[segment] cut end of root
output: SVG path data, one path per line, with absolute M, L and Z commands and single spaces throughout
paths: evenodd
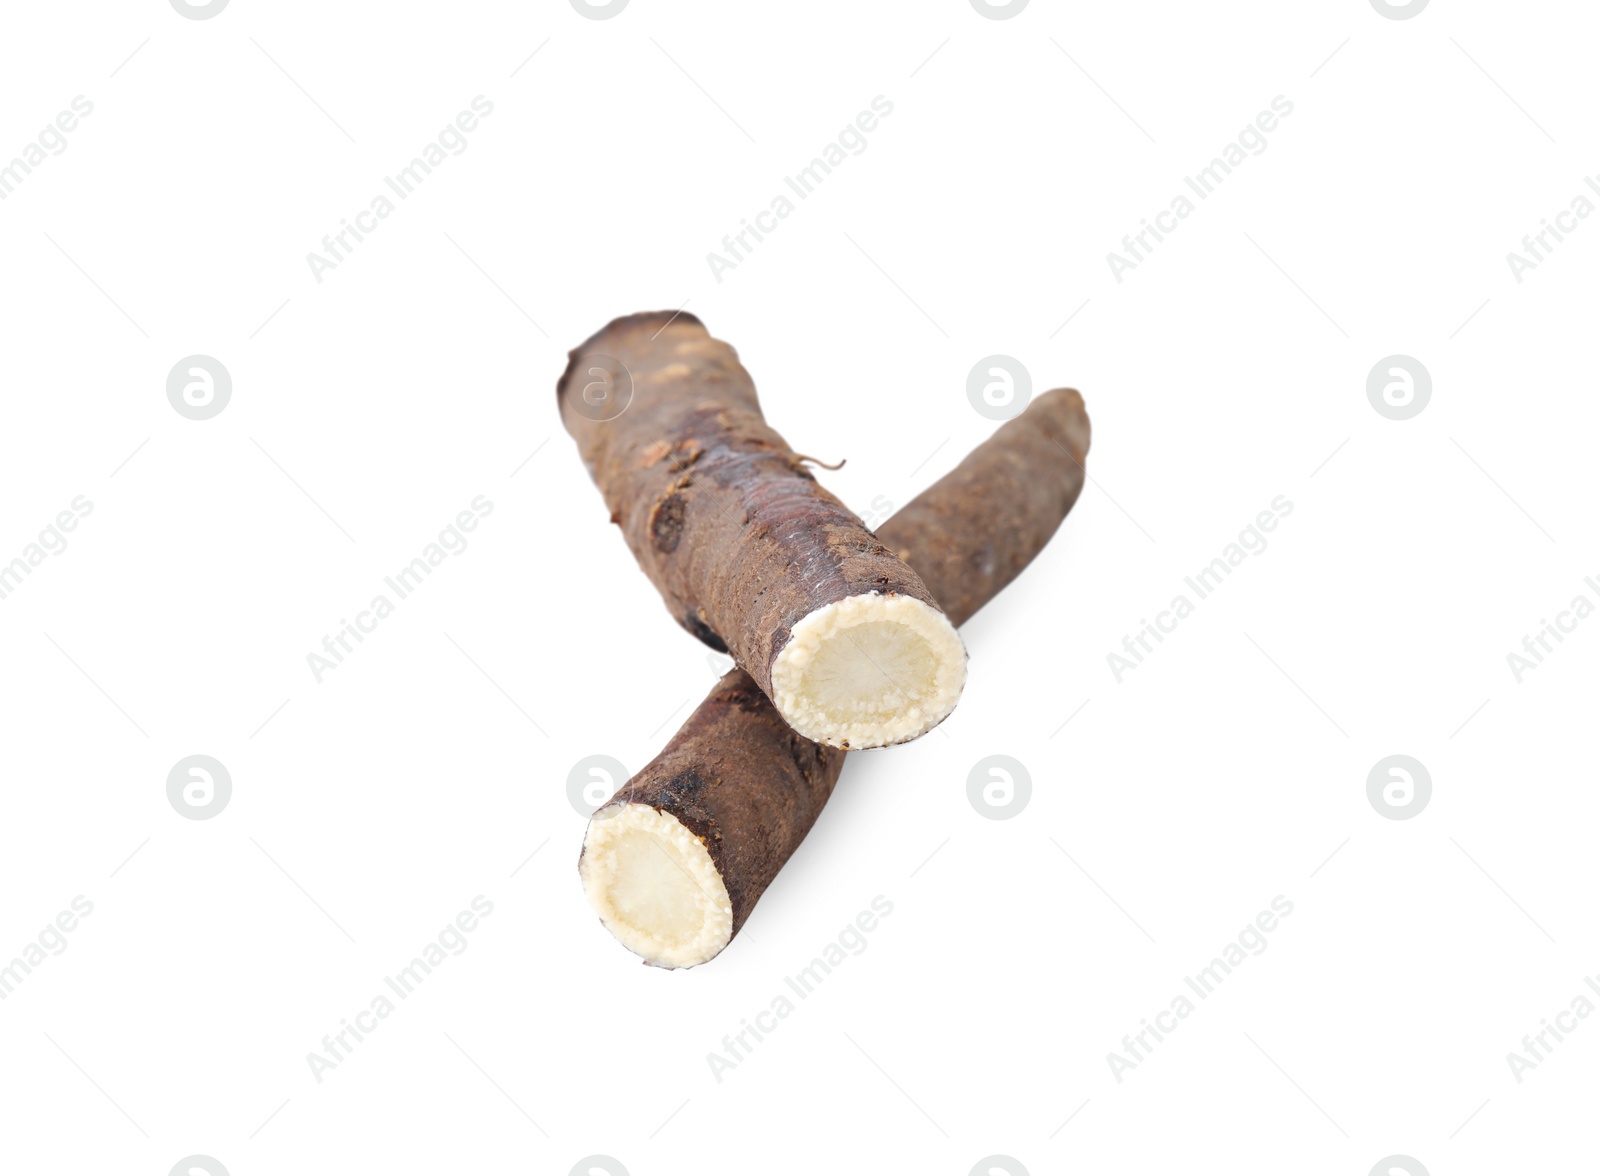
M 732 938 L 733 903 L 704 843 L 675 818 L 648 805 L 626 804 L 600 809 L 589 823 L 579 872 L 588 899 L 608 930 L 632 951 L 658 967 L 688 967 L 703 963 L 717 955 Z
M 966 680 L 966 650 L 945 614 L 912 596 L 873 593 L 849 597 L 811 613 L 793 627 L 791 639 L 771 665 L 773 703 L 793 728 L 809 739 L 836 747 L 871 748 L 904 742 L 922 735 L 942 721 L 955 706 Z

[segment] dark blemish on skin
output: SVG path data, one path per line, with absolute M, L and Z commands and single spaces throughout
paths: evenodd
M 706 782 L 694 769 L 689 769 L 675 775 L 661 785 L 659 791 L 662 796 L 673 801 L 675 805 L 693 801 L 706 786 Z
M 741 684 L 739 688 L 724 695 L 721 701 L 727 706 L 741 712 L 754 714 L 763 712 L 767 704 L 765 697 L 747 678 L 748 686 Z
M 656 504 L 651 517 L 651 531 L 653 544 L 659 552 L 670 554 L 676 551 L 681 541 L 686 511 L 685 499 L 675 491 Z
M 695 610 L 691 608 L 684 616 L 682 622 L 686 629 L 705 644 L 714 650 L 721 653 L 728 653 L 728 648 L 721 638 L 708 626 Z

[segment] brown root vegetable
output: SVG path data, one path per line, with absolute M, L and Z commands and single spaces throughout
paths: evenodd
M 679 623 L 711 647 L 730 653 L 794 728 L 810 739 L 844 748 L 878 747 L 914 739 L 942 721 L 955 705 L 965 680 L 967 656 L 954 627 L 917 574 L 814 478 L 797 453 L 764 420 L 752 380 L 729 345 L 711 337 L 697 318 L 680 313 L 637 315 L 615 321 L 575 350 L 557 389 L 563 420 L 633 553 Z
M 715 957 L 741 928 L 759 898 L 813 826 L 835 785 L 847 753 L 806 739 L 786 724 L 749 675 L 737 669 L 725 676 L 659 755 L 592 816 L 578 868 L 587 896 L 608 929 L 627 947 L 659 967 L 690 967 Z M 1043 548 L 1072 507 L 1083 486 L 1090 430 L 1080 395 L 1062 388 L 1041 396 L 879 529 L 879 538 L 921 574 L 955 623 L 962 623 L 1009 584 Z

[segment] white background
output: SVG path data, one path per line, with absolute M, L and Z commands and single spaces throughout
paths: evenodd
M 0 1005 L 0 1169 L 165 1174 L 182 1156 L 213 1156 L 230 1174 L 569 1170 L 582 1156 L 611 1156 L 631 1174 L 900 1170 L 960 1174 L 994 1153 L 1045 1171 L 1364 1174 L 1397 1153 L 1438 1174 L 1577 1169 L 1590 1156 L 1600 1021 L 1587 1021 L 1518 1083 L 1505 1058 L 1600 973 L 1593 908 L 1595 619 L 1517 682 L 1505 657 L 1600 574 L 1593 523 L 1595 220 L 1516 282 L 1505 260 L 1598 170 L 1590 7 L 1446 2 L 1391 21 L 1366 2 L 1127 5 L 1035 2 L 1011 20 L 986 20 L 965 1 L 787 6 L 637 1 L 604 22 L 554 0 L 405 11 L 389 4 L 234 3 L 207 21 L 141 2 L 10 6 L 0 53 L 0 160 L 11 158 L 81 94 L 94 110 L 0 205 L 6 427 L 0 431 L 0 563 L 16 558 L 80 494 L 94 509 L 0 605 L 6 756 L 0 836 L 0 960 L 19 954 L 79 894 L 95 909 Z M 774 423 L 800 451 L 849 464 L 823 479 L 859 511 L 905 503 L 992 431 L 964 390 L 978 358 L 1015 355 L 1043 388 L 1080 387 L 1095 425 L 1089 487 L 1050 549 L 964 632 L 973 661 L 964 702 L 942 730 L 906 747 L 853 756 L 831 807 L 725 955 L 689 972 L 644 968 L 597 925 L 575 882 L 583 819 L 566 799 L 568 769 L 594 753 L 640 768 L 715 680 L 705 649 L 673 624 L 611 527 L 553 407 L 565 352 L 617 314 L 684 305 L 740 350 Z M 434 575 L 319 685 L 306 658 L 480 494 L 494 510 Z M 479 894 L 495 909 L 424 985 L 320 1083 L 305 1060 Z M 494 112 L 348 259 L 317 281 L 305 259 L 480 94 Z M 720 1084 L 705 1060 L 879 894 L 894 914 Z M 1106 659 L 1280 494 L 1294 505 L 1269 540 L 1120 684 Z M 1117 281 L 1105 259 L 1281 94 L 1294 112 L 1146 261 Z M 881 94 L 894 112 L 747 260 L 717 280 L 705 259 Z M 1115 1078 L 1106 1060 L 1280 894 L 1294 914 L 1138 1067 Z M 1033 799 L 1013 820 L 986 820 L 966 799 L 968 770 L 994 752 L 1028 765 Z M 166 400 L 168 370 L 196 352 L 227 365 L 233 399 L 213 420 L 186 420 Z M 166 799 L 167 771 L 193 753 L 227 765 L 234 794 L 214 819 L 184 820 Z M 1368 370 L 1395 352 L 1426 365 L 1434 395 L 1413 420 L 1386 420 L 1366 399 Z M 1388 820 L 1367 801 L 1367 772 L 1391 753 L 1426 764 L 1433 799 L 1414 820 Z

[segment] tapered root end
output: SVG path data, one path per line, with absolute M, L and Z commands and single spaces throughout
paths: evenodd
M 732 938 L 733 911 L 727 890 L 704 843 L 675 818 L 646 804 L 622 804 L 599 809 L 588 826 L 579 872 L 588 900 L 608 930 L 625 946 L 654 965 L 673 968 L 694 966 L 715 957 Z
M 787 722 L 799 733 L 819 743 L 851 749 L 879 747 L 909 741 L 931 730 L 953 710 L 966 680 L 966 650 L 945 614 L 912 596 L 873 593 L 849 597 L 810 613 L 793 627 L 791 639 L 771 665 L 772 699 Z

